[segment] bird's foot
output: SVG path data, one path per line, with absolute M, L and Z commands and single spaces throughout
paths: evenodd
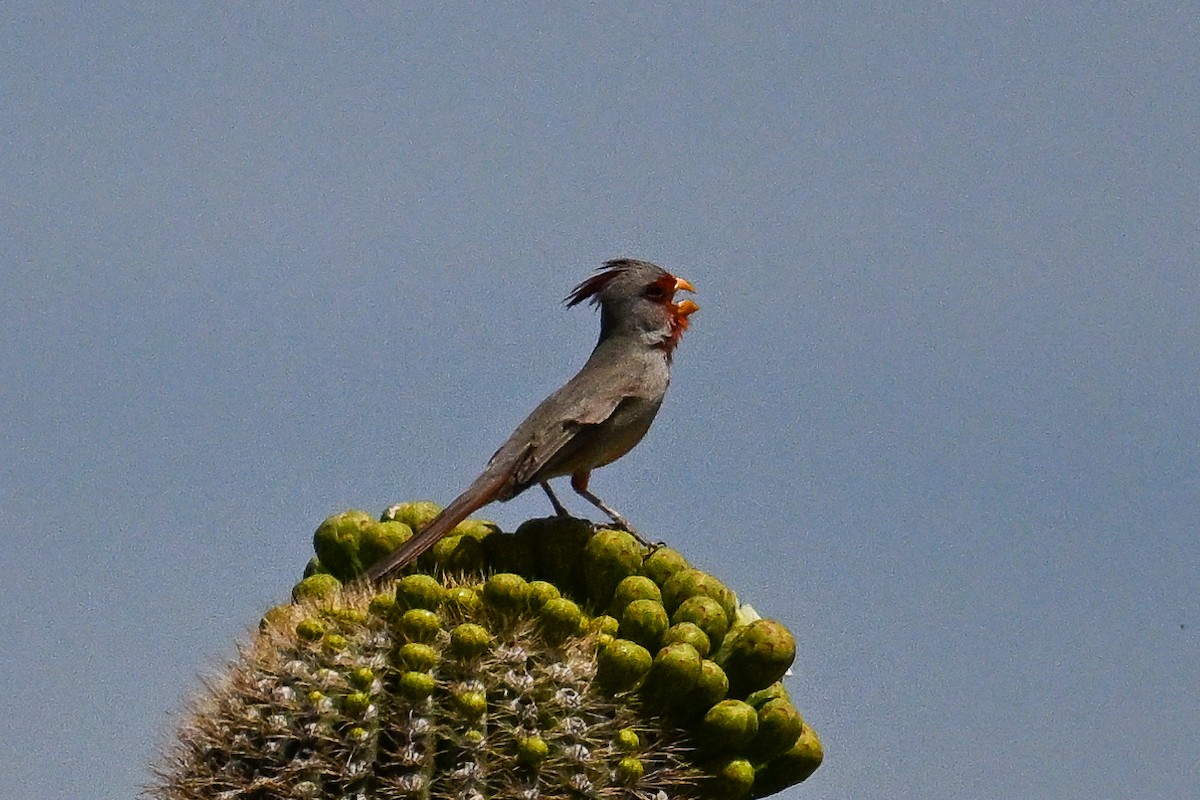
M 615 520 L 607 522 L 599 522 L 591 521 L 592 532 L 594 533 L 604 530 L 622 530 L 632 535 L 638 543 L 647 549 L 647 556 L 668 544 L 664 541 L 652 542 L 644 537 L 633 528 L 628 522 L 623 519 L 619 521 Z
M 600 522 L 596 521 L 591 521 L 593 532 L 598 532 L 604 530 L 620 530 L 631 534 L 640 542 L 645 543 L 642 538 L 627 522 L 614 520 Z
M 604 528 L 611 529 L 616 528 L 624 531 L 630 534 L 643 546 L 648 548 L 652 551 L 666 544 L 663 542 L 654 543 L 644 537 L 626 520 L 620 517 L 615 517 L 611 523 L 593 523 L 599 529 Z

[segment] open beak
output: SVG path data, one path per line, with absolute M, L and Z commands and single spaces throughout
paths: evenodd
M 670 310 L 676 335 L 687 329 L 689 321 L 688 317 L 700 307 L 693 301 L 689 299 L 681 302 L 670 302 Z M 675 292 L 681 291 L 695 292 L 693 285 L 685 279 L 676 277 L 674 287 Z
M 699 306 L 693 301 L 689 299 L 675 305 L 674 312 L 678 318 L 685 319 L 691 314 L 698 310 Z
M 673 325 L 677 333 L 680 333 L 688 328 L 689 324 L 689 316 L 696 311 L 700 307 L 693 301 L 689 299 L 678 303 L 671 303 L 671 310 L 673 321 Z

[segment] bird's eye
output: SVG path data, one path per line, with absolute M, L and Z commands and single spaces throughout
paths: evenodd
M 654 283 L 647 287 L 643 295 L 648 299 L 655 302 L 660 302 L 667 298 L 667 290 L 662 284 Z

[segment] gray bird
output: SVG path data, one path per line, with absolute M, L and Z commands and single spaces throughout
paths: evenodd
M 627 454 L 646 434 L 664 398 L 669 383 L 672 355 L 697 306 L 691 299 L 675 303 L 677 291 L 695 291 L 691 284 L 646 261 L 624 259 L 608 261 L 596 274 L 580 283 L 564 301 L 570 307 L 587 300 L 601 309 L 600 337 L 587 362 L 573 378 L 538 405 L 494 454 L 479 477 L 412 538 L 367 571 L 366 580 L 377 581 L 405 567 L 476 510 L 493 501 L 507 501 L 536 484 L 542 486 L 560 517 L 568 514 L 548 484 L 549 479 L 570 475 L 572 488 L 626 530 L 636 533 L 626 520 L 587 488 L 591 472 Z

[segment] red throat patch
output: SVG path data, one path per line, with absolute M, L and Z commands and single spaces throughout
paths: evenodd
M 669 359 L 678 345 L 683 333 L 689 326 L 689 316 L 699 308 L 697 304 L 690 300 L 684 300 L 682 303 L 670 303 L 670 335 L 664 346 Z

